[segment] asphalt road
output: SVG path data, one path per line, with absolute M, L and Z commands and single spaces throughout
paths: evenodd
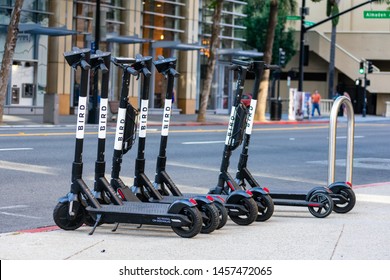
M 71 168 L 74 155 L 74 127 L 61 126 L 50 128 L 0 128 L 0 177 L 1 181 L 0 214 L 0 232 L 6 232 L 53 225 L 52 212 L 59 198 L 69 192 L 71 176 Z M 328 141 L 328 124 L 258 126 L 254 129 L 250 149 L 249 168 L 258 181 L 272 190 L 308 190 L 314 186 L 326 184 L 327 176 Z M 207 126 L 203 127 L 171 127 L 167 152 L 168 160 L 167 170 L 178 186 L 187 191 L 204 193 L 216 184 L 221 160 L 226 130 L 225 126 Z M 355 145 L 353 185 L 359 185 L 390 181 L 390 150 L 388 146 L 390 135 L 390 123 L 358 123 L 355 129 Z M 89 186 L 93 186 L 93 171 L 96 155 L 97 127 L 88 125 L 84 148 L 84 178 Z M 156 156 L 158 152 L 160 136 L 160 127 L 152 127 L 148 132 L 146 151 L 147 173 L 153 180 Z M 346 125 L 340 124 L 337 135 L 337 166 L 336 180 L 345 180 L 346 137 Z M 121 176 L 128 185 L 132 184 L 137 143 L 125 156 Z M 110 128 L 106 145 L 107 177 L 109 178 L 113 144 L 114 128 Z M 237 164 L 237 160 L 241 147 L 234 152 L 230 166 L 233 175 Z

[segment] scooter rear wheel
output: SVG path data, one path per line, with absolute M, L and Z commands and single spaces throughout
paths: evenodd
M 219 223 L 217 229 L 217 230 L 221 228 L 226 225 L 228 217 L 228 213 L 226 208 L 220 203 L 215 203 L 216 208 L 217 207 L 219 214 Z
M 53 218 L 57 226 L 65 230 L 74 230 L 80 227 L 84 224 L 85 220 L 85 210 L 83 206 L 78 207 L 77 213 L 76 213 L 74 217 L 70 216 L 69 213 L 69 202 L 59 202 L 56 206 L 53 212 Z
M 188 227 L 172 227 L 172 229 L 175 233 L 181 237 L 186 238 L 191 238 L 197 235 L 201 231 L 202 227 L 202 216 L 198 209 L 194 207 L 184 207 L 180 212 L 179 214 L 183 214 L 183 215 L 187 216 L 191 223 Z
M 316 217 L 319 218 L 324 218 L 328 216 L 333 210 L 333 201 L 331 197 L 328 194 L 320 192 L 314 192 L 310 198 L 309 197 L 309 202 L 317 203 L 321 203 L 323 205 L 319 207 L 317 206 L 309 206 L 308 208 L 311 214 Z
M 206 217 L 203 219 L 203 225 L 201 231 L 201 233 L 203 233 L 207 234 L 212 232 L 217 229 L 217 228 L 219 224 L 219 211 L 214 204 L 205 204 L 201 206 L 199 210 L 204 213 Z
M 256 203 L 253 198 L 247 199 L 249 198 L 244 198 L 239 201 L 239 204 L 243 205 L 244 207 L 247 211 L 244 215 L 238 215 L 240 216 L 234 215 L 229 215 L 230 219 L 234 222 L 239 225 L 248 225 L 252 223 L 256 220 L 258 213 L 258 208 Z
M 354 208 L 356 202 L 356 198 L 355 194 L 353 190 L 348 188 L 343 188 L 345 189 L 342 189 L 338 192 L 335 194 L 340 195 L 345 199 L 343 203 L 334 203 L 333 211 L 337 213 L 346 213 L 350 211 Z
M 263 195 L 255 197 L 254 195 L 254 198 L 257 204 L 258 210 L 258 215 L 256 219 L 256 221 L 261 222 L 268 220 L 273 215 L 274 209 L 274 204 L 272 198 L 267 194 L 268 195 Z

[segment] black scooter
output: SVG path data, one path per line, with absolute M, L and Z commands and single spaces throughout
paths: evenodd
M 80 227 L 84 222 L 88 213 L 96 222 L 90 234 L 93 234 L 98 225 L 104 223 L 120 223 L 143 224 L 170 226 L 176 234 L 182 237 L 189 238 L 196 236 L 201 230 L 202 222 L 202 218 L 200 213 L 196 207 L 196 201 L 190 199 L 177 201 L 171 205 L 159 204 L 147 204 L 140 202 L 134 194 L 132 202 L 125 205 L 101 205 L 89 189 L 82 178 L 82 155 L 84 138 L 86 105 L 89 80 L 90 58 L 90 50 L 76 48 L 71 51 L 64 54 L 65 58 L 69 65 L 75 69 L 79 66 L 82 68 L 76 133 L 75 158 L 72 167 L 72 178 L 71 189 L 67 196 L 60 198 L 59 202 L 53 212 L 53 217 L 56 224 L 61 228 L 65 230 L 74 230 Z M 134 69 L 129 65 L 131 69 L 125 71 L 124 80 L 129 82 L 130 73 L 134 73 Z M 119 144 L 122 146 L 124 140 L 115 139 L 122 142 Z M 124 119 L 118 119 L 119 122 L 123 123 Z M 127 103 L 126 98 L 121 99 Z
M 163 120 L 161 130 L 160 150 L 157 159 L 155 180 L 154 183 L 155 188 L 164 196 L 164 200 L 173 199 L 170 195 L 177 197 L 188 197 L 196 194 L 182 193 L 166 171 L 166 151 L 168 140 L 169 129 L 172 107 L 172 103 L 174 80 L 177 73 L 175 69 L 176 65 L 176 58 L 165 58 L 160 55 L 158 60 L 154 61 L 157 71 L 165 76 L 168 82 L 164 106 Z M 256 213 L 248 213 L 250 208 L 245 207 L 246 202 L 242 200 L 253 200 L 245 191 L 238 191 L 227 195 L 215 195 L 209 194 L 210 199 L 213 199 L 219 211 L 220 221 L 218 228 L 220 228 L 226 224 L 228 214 L 231 218 L 231 219 L 241 225 L 248 225 L 254 221 L 251 215 L 256 215 Z
M 143 64 L 139 66 L 135 65 L 135 70 L 140 71 L 142 66 L 143 76 L 143 84 L 140 103 L 140 120 L 138 138 L 138 150 L 135 162 L 135 173 L 133 186 L 131 187 L 132 191 L 128 188 L 123 186 L 117 190 L 121 193 L 122 200 L 129 200 L 135 193 L 141 201 L 145 202 L 170 204 L 181 198 L 168 199 L 164 198 L 155 188 L 145 173 L 145 158 L 146 136 L 148 112 L 150 78 L 151 63 L 152 64 L 151 56 L 143 59 Z M 211 233 L 219 226 L 219 219 L 218 210 L 212 200 L 211 200 L 204 196 L 195 195 L 191 197 L 197 202 L 197 206 L 202 215 L 203 227 L 202 225 L 201 233 Z
M 298 206 L 303 207 L 307 207 L 312 215 L 319 218 L 323 218 L 329 215 L 333 209 L 332 193 L 328 188 L 320 187 L 316 187 L 307 192 L 271 192 L 267 189 L 275 205 Z M 252 93 L 252 97 L 249 109 L 249 117 L 247 121 L 247 125 L 244 138 L 244 141 L 238 164 L 238 170 L 236 174 L 236 180 L 241 188 L 245 189 L 247 188 L 246 183 L 248 183 L 250 187 L 255 188 L 261 187 L 260 185 L 251 174 L 247 166 L 249 147 L 252 132 L 253 122 L 253 115 L 254 117 L 257 101 L 258 91 L 260 84 L 260 80 L 264 69 L 277 69 L 279 66 L 266 65 L 263 61 L 255 61 L 251 63 L 251 69 L 255 74 L 255 80 Z

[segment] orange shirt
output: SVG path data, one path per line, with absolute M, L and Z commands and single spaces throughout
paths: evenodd
M 319 103 L 321 98 L 320 94 L 318 93 L 313 93 L 311 97 L 312 103 Z

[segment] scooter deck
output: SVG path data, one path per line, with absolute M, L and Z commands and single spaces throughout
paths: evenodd
M 168 213 L 169 204 L 150 204 L 141 202 L 139 203 L 127 203 L 123 205 L 104 205 L 100 208 L 87 207 L 86 209 L 96 220 L 98 215 L 101 215 L 100 220 L 103 223 L 120 223 L 143 224 L 155 225 L 172 226 L 181 226 L 190 225 L 191 223 L 187 216 L 179 214 L 172 214 Z

